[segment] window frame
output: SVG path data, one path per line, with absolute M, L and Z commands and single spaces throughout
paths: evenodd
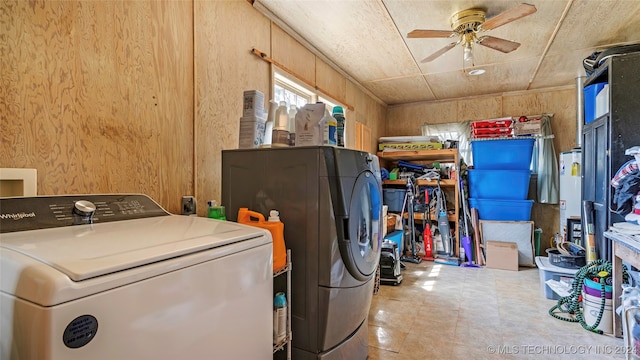
M 323 102 L 328 106 L 330 113 L 334 106 L 341 106 L 346 112 L 346 105 L 325 94 L 320 94 L 317 90 L 306 84 L 301 80 L 282 69 L 272 64 L 272 99 L 278 103 L 281 99 L 275 99 L 276 95 L 276 86 L 278 86 L 289 92 L 293 93 L 297 96 L 307 99 L 307 103 Z M 290 105 L 286 99 L 288 105 Z

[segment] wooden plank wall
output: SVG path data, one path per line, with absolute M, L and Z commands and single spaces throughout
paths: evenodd
M 122 2 L 26 1 L 5 0 L 0 5 L 0 23 L 3 29 L 0 51 L 3 55 L 0 91 L 0 167 L 25 167 L 38 169 L 38 194 L 136 192 L 148 194 L 171 211 L 180 211 L 180 195 L 192 193 L 193 164 L 193 74 L 192 5 L 188 2 L 126 1 Z
M 270 47 L 270 21 L 263 16 L 244 0 L 235 1 L 195 1 L 196 93 L 197 104 L 195 121 L 196 135 L 196 189 L 195 193 L 198 204 L 198 214 L 206 217 L 206 201 L 214 199 L 220 201 L 222 176 L 221 151 L 225 149 L 238 149 L 240 118 L 242 114 L 243 91 L 257 89 L 264 93 L 267 100 L 270 93 L 270 66 L 265 62 L 250 53 L 252 48 L 267 52 Z
M 0 167 L 34 168 L 38 169 L 38 195 L 133 192 L 147 194 L 172 213 L 180 213 L 182 195 L 196 195 L 199 215 L 206 215 L 206 200 L 221 198 L 221 150 L 237 148 L 243 90 L 258 89 L 271 98 L 271 73 L 269 64 L 249 53 L 253 47 L 265 52 L 318 86 L 335 93 L 334 97 L 354 107 L 354 111 L 347 113 L 347 135 L 355 145 L 355 118 L 371 127 L 374 139 L 383 135 L 385 109 L 326 64 L 319 62 L 313 54 L 258 12 L 245 0 L 211 1 L 42 1 L 2 0 L 0 4 L 0 52 L 2 56 L 0 78 Z
M 454 100 L 450 101 L 426 102 L 389 106 L 387 110 L 386 136 L 421 135 L 421 125 L 425 123 L 433 124 L 487 119 L 508 116 L 533 115 L 544 113 L 553 113 L 552 130 L 555 136 L 553 140 L 557 159 L 561 152 L 568 151 L 576 146 L 576 103 L 575 88 L 564 88 L 555 90 L 539 91 L 532 91 Z M 555 205 L 535 203 L 532 210 L 532 219 L 543 231 L 543 250 L 548 244 L 548 239 L 559 230 L 559 206 Z

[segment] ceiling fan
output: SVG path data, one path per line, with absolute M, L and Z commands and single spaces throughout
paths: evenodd
M 422 60 L 421 62 L 426 63 L 431 61 L 439 57 L 459 44 L 463 45 L 464 51 L 464 60 L 473 62 L 473 44 L 477 43 L 483 46 L 506 53 L 516 50 L 521 45 L 519 43 L 504 39 L 486 35 L 480 35 L 482 32 L 494 29 L 534 13 L 538 10 L 534 5 L 522 3 L 499 14 L 487 20 L 486 19 L 486 10 L 477 8 L 459 11 L 450 18 L 451 30 L 426 30 L 416 29 L 407 34 L 407 38 L 440 38 L 459 37 L 457 41 L 451 43 Z

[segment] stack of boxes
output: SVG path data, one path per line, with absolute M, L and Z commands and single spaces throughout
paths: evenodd
M 506 117 L 504 118 L 475 121 L 471 122 L 471 138 L 489 138 L 508 137 L 512 137 L 513 135 L 512 123 L 513 121 L 511 117 Z
M 529 181 L 531 173 L 530 168 L 534 139 L 493 139 L 491 140 L 475 140 L 471 141 L 474 168 L 469 170 L 470 207 L 478 209 L 478 219 L 485 220 L 514 221 L 529 221 L 533 200 L 527 200 Z
M 264 94 L 257 90 L 252 90 L 243 92 L 243 115 L 240 120 L 239 148 L 259 148 L 263 143 L 265 131 L 265 127 L 268 113 L 264 110 Z
M 471 139 L 503 138 L 507 138 L 525 136 L 540 135 L 542 120 L 541 116 L 522 116 L 518 117 L 509 117 L 475 121 L 471 122 Z

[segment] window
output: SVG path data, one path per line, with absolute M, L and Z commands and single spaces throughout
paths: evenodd
M 284 100 L 288 105 L 295 105 L 299 108 L 308 103 L 314 102 L 315 93 L 293 80 L 288 76 L 274 70 L 274 93 L 273 100 L 277 103 Z
M 319 95 L 318 91 L 293 76 L 272 65 L 273 73 L 273 101 L 278 105 L 281 101 L 285 101 L 288 107 L 295 105 L 298 109 L 309 103 L 321 102 L 325 104 L 330 114 L 335 106 L 342 106 L 346 110 L 346 106 L 325 96 Z M 346 123 L 342 131 L 346 147 L 348 145 L 346 140 L 347 128 Z
M 332 110 L 334 106 L 343 105 L 326 97 L 319 95 L 316 90 L 306 85 L 301 81 L 279 69 L 274 67 L 273 78 L 274 76 L 274 95 L 273 97 L 275 102 L 285 101 L 289 107 L 293 103 L 299 108 L 308 103 L 313 103 L 317 101 L 325 103 L 330 111 Z

